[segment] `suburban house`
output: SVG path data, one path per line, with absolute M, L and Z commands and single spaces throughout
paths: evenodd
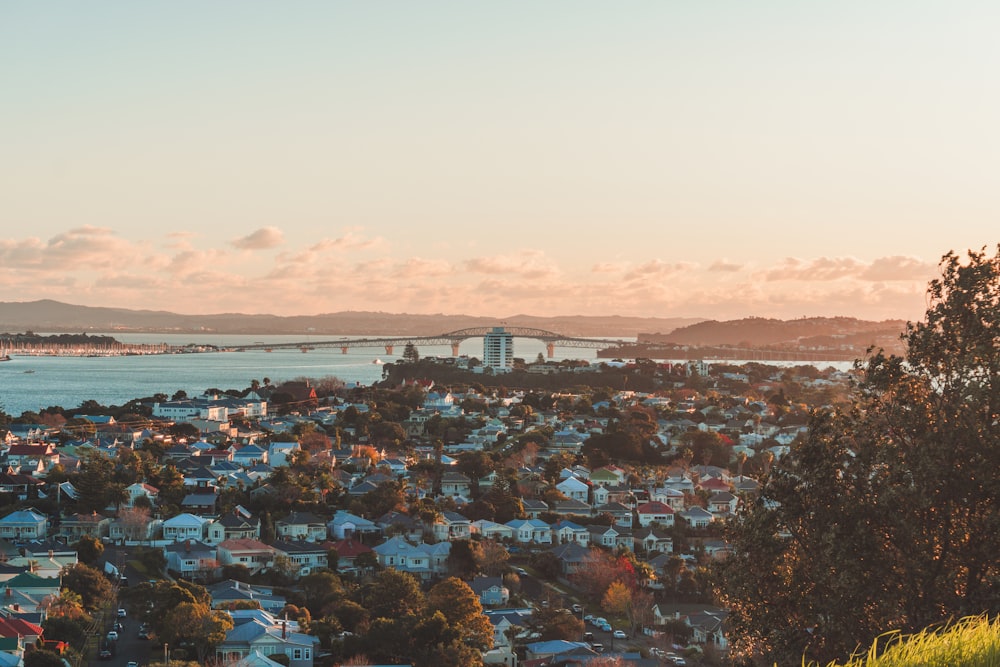
M 76 514 L 63 518 L 59 527 L 59 534 L 74 542 L 85 536 L 97 539 L 108 536 L 111 519 L 102 515 L 93 512 L 89 514 Z
M 286 557 L 293 563 L 299 576 L 307 575 L 319 568 L 326 568 L 328 564 L 328 552 L 329 546 L 314 541 L 298 540 L 280 540 L 273 543 L 274 548 L 278 554 Z
M 206 527 L 210 520 L 202 517 L 187 513 L 182 513 L 163 522 L 162 526 L 164 539 L 177 541 L 190 539 L 201 540 L 205 538 L 206 531 Z
M 255 652 L 265 656 L 283 655 L 287 657 L 289 667 L 313 667 L 315 655 L 319 648 L 319 638 L 296 631 L 298 625 L 286 620 L 279 621 L 256 609 L 259 613 L 250 620 L 236 624 L 234 628 L 227 633 L 225 638 L 216 648 L 216 657 L 225 664 L 243 659 Z M 236 612 L 231 612 L 236 623 Z
M 226 539 L 240 539 L 245 538 L 260 539 L 260 520 L 239 505 L 234 510 L 220 517 L 209 526 L 209 540 L 215 542 L 220 542 Z
M 274 564 L 274 558 L 277 553 L 276 549 L 257 540 L 248 538 L 228 539 L 219 544 L 217 548 L 218 560 L 221 565 L 241 564 L 248 568 L 252 574 L 270 569 Z
M 194 539 L 188 539 L 170 544 L 163 547 L 168 569 L 181 575 L 193 578 L 214 573 L 219 565 L 216 548 Z
M 505 524 L 514 531 L 514 540 L 520 543 L 552 544 L 551 526 L 540 519 L 514 519 Z
M 514 532 L 512 528 L 508 526 L 484 519 L 472 523 L 471 530 L 473 534 L 478 534 L 485 538 L 499 540 L 512 539 Z
M 469 539 L 471 535 L 471 521 L 462 515 L 455 512 L 443 512 L 435 521 L 432 528 L 434 536 L 437 540 L 451 540 Z
M 288 539 L 315 541 L 322 541 L 326 539 L 328 532 L 326 523 L 323 519 L 309 512 L 292 512 L 291 514 L 275 523 L 276 531 L 278 536 Z
M 33 508 L 29 508 L 12 512 L 0 519 L 0 538 L 16 541 L 23 541 L 44 539 L 47 535 L 48 522 L 45 516 Z
M 151 506 L 155 506 L 158 498 L 159 492 L 157 488 L 145 483 L 136 482 L 130 485 L 125 489 L 127 495 L 127 499 L 125 504 L 129 507 L 133 507 L 138 498 L 143 497 L 147 499 Z
M 259 604 L 261 609 L 267 612 L 276 613 L 280 612 L 287 603 L 286 598 L 275 594 L 271 587 L 257 585 L 231 580 L 226 580 L 206 587 L 212 599 L 212 607 L 216 609 L 225 609 L 237 602 L 253 600 Z
M 588 546 L 590 542 L 590 533 L 588 529 L 584 527 L 569 521 L 560 521 L 551 527 L 553 542 L 557 544 L 576 543 L 584 546 Z
M 556 488 L 568 498 L 579 501 L 586 504 L 589 500 L 590 486 L 575 476 L 570 476 L 555 486 Z
M 703 508 L 695 506 L 682 511 L 678 513 L 679 517 L 691 527 L 696 528 L 701 528 L 708 527 L 714 519 L 713 515 Z
M 333 543 L 330 547 L 337 552 L 337 569 L 347 569 L 354 568 L 356 559 L 363 553 L 374 553 L 371 548 L 350 538 Z
M 667 527 L 674 525 L 674 509 L 663 502 L 653 501 L 637 506 L 636 511 L 638 518 L 638 522 L 641 527 L 648 527 L 651 523 L 656 523 L 662 526 Z
M 508 603 L 509 598 L 509 590 L 504 586 L 502 577 L 492 577 L 476 576 L 469 585 L 479 598 L 482 605 L 494 607 Z
M 396 536 L 377 546 L 373 550 L 376 554 L 379 564 L 385 567 L 391 567 L 412 574 L 417 577 L 425 580 L 436 574 L 442 574 L 446 571 L 445 562 L 451 546 L 451 542 L 443 542 L 433 545 L 422 543 L 415 545 L 410 543 L 401 537 Z
M 369 520 L 352 514 L 343 510 L 338 510 L 335 514 L 332 520 L 327 523 L 327 527 L 331 535 L 336 539 L 340 540 L 365 534 L 377 534 L 381 533 L 381 529 L 376 524 Z
M 441 481 L 442 494 L 448 496 L 469 496 L 471 488 L 471 481 L 469 477 L 459 472 L 450 471 L 443 474 Z

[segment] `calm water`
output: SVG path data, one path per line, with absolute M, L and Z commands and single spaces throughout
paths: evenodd
M 250 386 L 251 380 L 267 377 L 276 382 L 302 377 L 319 378 L 334 376 L 349 384 L 370 384 L 382 379 L 382 365 L 373 361 L 394 362 L 404 350 L 396 346 L 394 355 L 387 355 L 382 348 L 352 349 L 345 355 L 337 348 L 318 348 L 305 353 L 298 350 L 287 350 L 114 357 L 14 357 L 11 361 L 0 363 L 0 408 L 15 417 L 26 411 L 38 411 L 50 406 L 76 407 L 90 398 L 104 405 L 120 405 L 132 399 L 162 393 L 170 395 L 181 389 L 194 396 L 209 388 L 242 390 Z M 222 346 L 236 346 L 262 342 L 300 342 L 308 340 L 302 336 L 115 334 L 118 340 L 131 343 L 206 344 Z M 541 341 L 519 338 L 514 341 L 516 356 L 532 361 L 546 349 Z M 596 359 L 596 349 L 556 347 L 556 359 Z M 482 338 L 473 338 L 462 342 L 459 353 L 482 358 Z M 451 356 L 451 346 L 422 346 L 417 348 L 421 356 Z M 315 336 L 313 342 L 344 338 L 340 336 L 326 338 Z

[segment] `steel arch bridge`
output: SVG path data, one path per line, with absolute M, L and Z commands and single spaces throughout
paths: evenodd
M 300 349 L 304 352 L 318 348 L 339 348 L 344 355 L 352 348 L 383 348 L 387 354 L 392 354 L 396 346 L 409 344 L 418 345 L 450 345 L 454 356 L 458 356 L 459 344 L 470 338 L 480 338 L 496 331 L 497 327 L 472 327 L 432 336 L 411 336 L 379 337 L 279 343 L 258 343 L 240 346 L 240 350 Z M 566 336 L 558 333 L 540 329 L 521 327 L 502 327 L 502 333 L 508 333 L 515 337 L 536 339 L 545 342 L 548 358 L 554 357 L 554 347 L 594 348 L 598 349 L 627 342 L 620 339 L 603 339 Z

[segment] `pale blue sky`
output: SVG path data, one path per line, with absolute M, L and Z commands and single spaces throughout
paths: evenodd
M 605 314 L 712 317 L 834 315 L 919 318 L 925 285 L 942 253 L 998 243 L 1000 72 L 999 8 L 987 2 L 569 2 L 4 2 L 0 13 L 0 301 L 52 298 L 75 303 L 197 312 L 239 311 L 302 314 L 350 309 L 483 314 Z

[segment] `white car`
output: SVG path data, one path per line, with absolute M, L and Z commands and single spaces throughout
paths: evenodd
M 125 608 L 119 608 L 117 611 L 117 616 L 120 618 L 124 618 L 127 616 L 127 612 Z
M 108 641 L 117 641 L 119 637 L 117 631 L 112 630 L 107 633 L 106 637 Z
M 613 637 L 616 639 L 627 639 L 627 636 L 625 632 L 621 630 L 615 630 L 613 633 Z

